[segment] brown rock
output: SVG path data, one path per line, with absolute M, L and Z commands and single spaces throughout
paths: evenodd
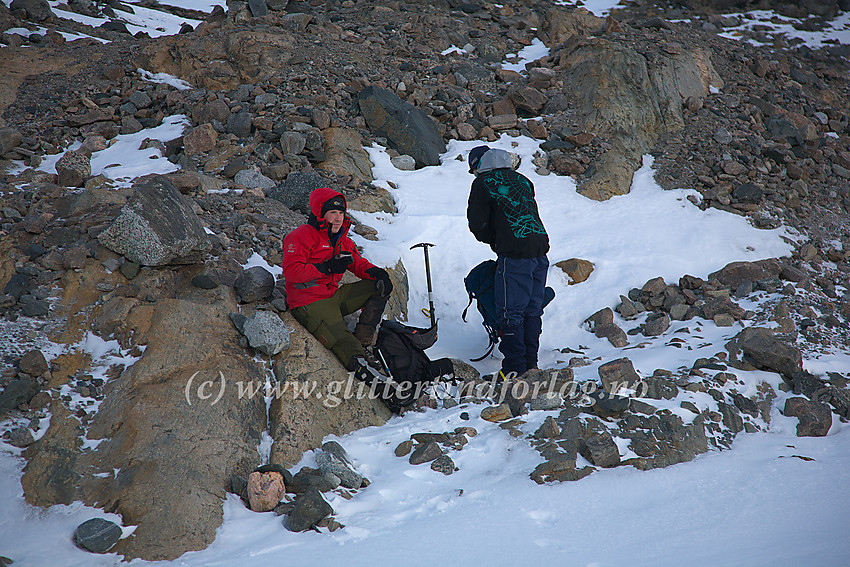
M 799 417 L 799 422 L 797 426 L 797 436 L 826 436 L 832 424 L 832 413 L 830 409 L 826 404 L 819 402 L 815 402 L 806 398 L 800 397 L 787 398 L 783 413 L 787 416 Z
M 482 419 L 492 422 L 498 422 L 510 419 L 513 415 L 509 406 L 507 403 L 503 403 L 498 406 L 493 406 L 483 409 L 480 415 Z
M 616 394 L 623 387 L 630 388 L 640 381 L 640 377 L 635 370 L 631 361 L 629 358 L 622 358 L 600 365 L 598 372 L 605 392 Z
M 39 350 L 34 349 L 29 351 L 22 356 L 19 362 L 19 370 L 24 373 L 34 377 L 38 377 L 45 373 L 50 368 L 42 352 Z
M 210 124 L 206 123 L 193 129 L 183 137 L 184 151 L 186 155 L 197 155 L 214 150 L 218 141 L 218 134 Z
M 414 444 L 412 440 L 406 440 L 399 444 L 396 448 L 394 452 L 397 457 L 403 457 L 408 455 L 412 450 Z
M 556 263 L 555 265 L 563 270 L 570 278 L 569 285 L 572 285 L 586 281 L 594 269 L 594 264 L 587 260 L 575 258 L 561 261 Z
M 285 493 L 285 486 L 283 478 L 281 474 L 277 472 L 268 472 L 264 473 L 254 472 L 249 475 L 248 480 L 247 493 L 251 510 L 258 512 L 267 512 L 273 510 L 280 501 Z

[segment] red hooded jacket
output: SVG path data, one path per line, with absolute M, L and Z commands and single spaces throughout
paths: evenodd
M 320 188 L 311 192 L 309 199 L 311 214 L 307 223 L 300 226 L 288 234 L 283 241 L 283 257 L 282 264 L 288 307 L 291 309 L 332 297 L 336 292 L 343 274 L 323 274 L 313 264 L 323 262 L 342 252 L 351 252 L 353 261 L 347 269 L 362 279 L 374 280 L 365 271 L 375 266 L 361 256 L 354 243 L 347 234 L 352 222 L 347 213 L 334 245 L 332 242 L 331 226 L 322 218 L 321 211 L 325 202 L 337 196 L 343 196 L 338 192 L 328 188 Z

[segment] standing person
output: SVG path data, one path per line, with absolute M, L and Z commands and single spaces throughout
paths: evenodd
M 518 375 L 537 367 L 546 279 L 549 263 L 546 254 L 549 249 L 548 236 L 540 218 L 531 181 L 513 169 L 509 152 L 484 145 L 473 148 L 468 155 L 469 172 L 476 176 L 472 184 L 468 204 L 467 215 L 469 227 L 476 239 L 489 245 L 497 255 L 495 290 L 496 307 L 500 312 L 500 350 L 504 356 L 501 371 L 505 378 L 512 372 Z
M 347 370 L 355 372 L 355 378 L 369 382 L 380 372 L 381 364 L 367 350 L 374 342 L 376 330 L 393 287 L 388 274 L 384 269 L 375 266 L 363 257 L 347 234 L 352 222 L 347 214 L 345 196 L 329 188 L 319 188 L 311 192 L 309 200 L 311 213 L 306 224 L 300 226 L 284 237 L 282 266 L 285 279 L 288 307 L 295 318 L 343 363 Z M 363 309 L 353 333 L 348 330 L 343 317 L 358 310 Z M 362 281 L 338 286 L 345 271 L 350 271 Z

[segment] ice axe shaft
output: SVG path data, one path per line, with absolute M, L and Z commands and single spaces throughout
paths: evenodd
M 434 307 L 429 258 L 428 247 L 433 247 L 435 244 L 422 242 L 411 246 L 411 250 L 418 247 L 422 247 L 424 252 L 428 295 L 430 320 L 432 326 L 436 325 L 436 320 Z

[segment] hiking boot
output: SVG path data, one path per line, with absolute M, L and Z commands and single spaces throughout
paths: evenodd
M 354 337 L 359 341 L 364 348 L 369 347 L 374 345 L 375 342 L 376 326 L 358 322 L 353 332 Z
M 354 377 L 358 380 L 368 383 L 372 383 L 373 381 L 386 382 L 391 380 L 381 372 L 378 368 L 373 367 L 364 356 L 354 356 L 349 363 L 348 370 L 354 373 Z
M 389 375 L 384 364 L 376 354 L 373 348 L 365 348 L 363 358 L 365 358 L 366 362 L 368 366 L 376 370 L 383 375 Z

